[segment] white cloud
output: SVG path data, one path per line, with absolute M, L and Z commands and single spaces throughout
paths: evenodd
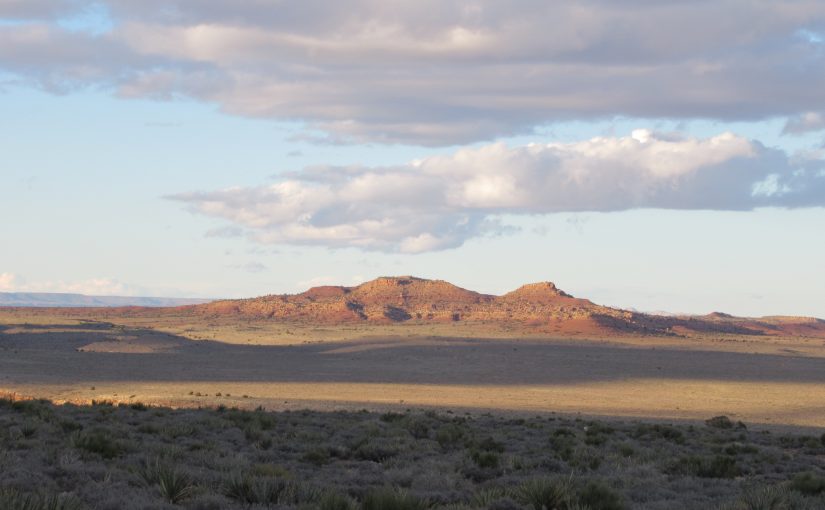
M 612 211 L 643 208 L 745 210 L 768 206 L 796 207 L 825 205 L 825 182 L 822 159 L 791 162 L 785 153 L 730 133 L 702 139 L 638 130 L 626 137 L 600 137 L 572 143 L 550 143 L 513 147 L 496 143 L 414 161 L 410 164 L 394 167 L 310 167 L 270 185 L 178 194 L 172 198 L 188 204 L 195 212 L 228 220 L 232 226 L 245 229 L 250 237 L 262 243 L 309 244 L 414 253 L 458 247 L 470 238 L 503 232 L 507 227 L 496 222 L 499 215 L 589 211 Z
M 1 273 L 0 278 L 0 292 L 31 292 L 68 293 L 107 296 L 130 296 L 147 295 L 143 289 L 108 278 L 96 278 L 79 281 L 68 282 L 64 281 L 50 281 L 30 282 L 12 273 Z
M 645 2 L 588 0 L 572 3 L 525 0 L 517 5 L 493 0 L 421 0 L 402 2 L 309 0 L 272 5 L 266 2 L 202 0 L 7 0 L 0 4 L 0 14 L 23 21 L 0 26 L 0 68 L 26 82 L 60 92 L 80 86 L 107 86 L 122 96 L 167 99 L 182 96 L 218 104 L 223 111 L 238 115 L 303 121 L 334 143 L 344 140 L 447 145 L 527 132 L 542 124 L 572 119 L 591 119 L 612 116 L 752 120 L 817 112 L 825 102 L 825 52 L 820 34 L 825 33 L 825 3 L 817 1 L 754 2 L 743 0 Z M 111 18 L 102 31 L 74 31 L 60 22 L 100 4 Z
M 13 291 L 16 287 L 16 275 L 9 273 L 0 273 L 0 291 L 7 292 Z

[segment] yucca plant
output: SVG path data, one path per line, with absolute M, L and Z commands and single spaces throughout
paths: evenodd
M 185 473 L 178 469 L 173 465 L 158 458 L 154 458 L 146 461 L 144 467 L 140 470 L 140 474 L 147 484 L 157 486 L 162 497 L 170 503 L 176 504 L 188 498 L 193 494 L 195 487 L 190 477 Z
M 514 495 L 518 501 L 534 510 L 567 510 L 572 507 L 575 502 L 574 493 L 572 487 L 572 481 L 569 479 L 553 478 L 542 478 L 525 481 L 516 489 Z

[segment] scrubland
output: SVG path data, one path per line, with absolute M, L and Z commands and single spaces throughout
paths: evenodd
M 825 437 L 752 430 L 723 416 L 696 425 L 590 420 L 554 415 L 517 418 L 502 415 L 411 410 L 381 413 L 362 411 L 319 412 L 310 410 L 277 412 L 231 408 L 177 409 L 97 401 L 91 406 L 57 405 L 41 400 L 0 399 L 0 509 L 249 509 L 253 508 L 362 509 L 618 509 L 825 509 Z

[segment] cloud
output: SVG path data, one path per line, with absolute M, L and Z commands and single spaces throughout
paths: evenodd
M 254 261 L 247 263 L 229 266 L 234 269 L 239 269 L 251 273 L 258 273 L 268 270 L 267 266 L 259 262 Z
M 185 203 L 194 212 L 230 221 L 231 226 L 244 229 L 249 237 L 261 243 L 318 245 L 416 253 L 454 248 L 471 238 L 505 232 L 508 227 L 497 220 L 501 215 L 547 214 L 560 212 L 617 211 L 639 208 L 744 210 L 770 206 L 783 207 L 825 206 L 825 163 L 820 159 L 793 161 L 783 152 L 728 132 L 702 139 L 639 129 L 624 137 L 601 137 L 570 143 L 549 143 L 512 147 L 497 143 L 426 158 L 395 167 L 311 167 L 286 175 L 271 185 L 229 188 L 215 191 L 182 193 L 169 198 Z
M 11 273 L 0 273 L 0 292 L 9 292 L 13 291 L 16 287 L 17 276 Z
M 107 296 L 132 296 L 147 295 L 145 289 L 127 284 L 108 278 L 95 278 L 79 281 L 70 282 L 62 281 L 50 281 L 30 282 L 12 273 L 1 273 L 0 278 L 0 292 L 37 292 L 60 293 L 70 293 Z
M 0 16 L 21 21 L 0 26 L 0 68 L 23 82 L 61 93 L 83 86 L 107 87 L 122 97 L 166 99 L 186 97 L 215 104 L 229 114 L 306 122 L 308 138 L 330 144 L 343 141 L 448 145 L 529 132 L 537 126 L 559 121 L 610 117 L 739 120 L 792 117 L 821 109 L 825 101 L 825 3 L 817 1 L 751 2 L 743 0 L 646 2 L 589 0 L 571 3 L 525 0 L 514 4 L 489 0 L 426 0 L 390 3 L 373 0 L 284 2 L 274 8 L 268 2 L 203 0 L 10 0 L 0 3 Z M 108 18 L 104 31 L 74 30 L 63 22 L 98 5 Z
M 792 117 L 786 123 L 783 129 L 783 134 L 791 134 L 795 135 L 818 131 L 825 130 L 825 114 L 818 112 L 806 112 L 806 113 Z

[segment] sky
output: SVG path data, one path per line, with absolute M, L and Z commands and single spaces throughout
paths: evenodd
M 553 281 L 566 291 L 602 304 L 647 311 L 825 316 L 825 5 L 819 0 L 615 1 L 439 1 L 0 0 L 0 291 L 221 298 L 298 292 L 317 284 L 353 285 L 383 275 L 410 275 L 447 280 L 466 288 L 499 295 L 531 281 Z

